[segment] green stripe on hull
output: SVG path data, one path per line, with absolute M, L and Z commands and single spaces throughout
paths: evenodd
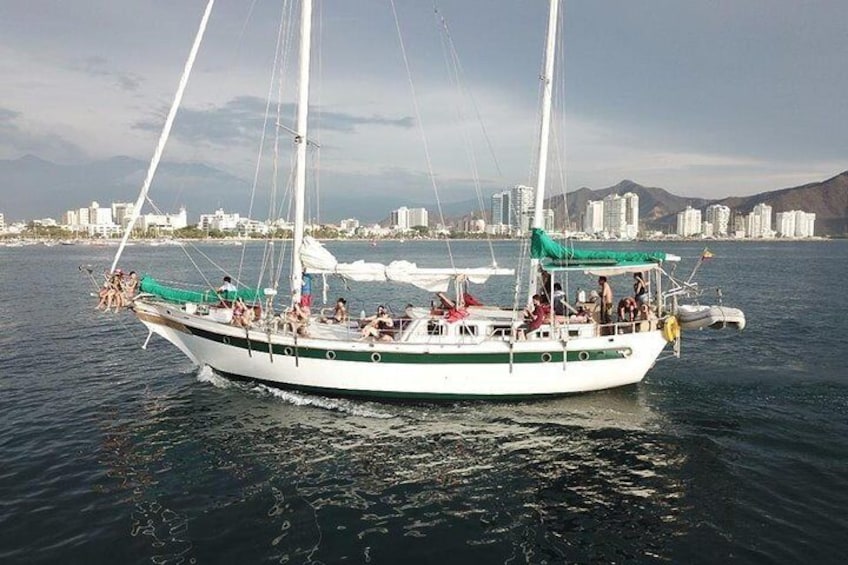
M 273 355 L 288 356 L 309 359 L 330 359 L 353 362 L 411 364 L 497 364 L 562 363 L 564 352 L 560 349 L 554 351 L 544 352 L 488 353 L 441 353 L 374 351 L 351 351 L 272 344 Z M 247 350 L 257 354 L 269 354 L 269 346 L 267 342 L 251 340 L 241 337 L 224 336 L 196 328 L 186 327 L 192 334 L 202 338 Z M 585 362 L 622 359 L 632 354 L 629 347 L 567 352 L 566 362 Z
M 462 400 L 478 400 L 510 402 L 549 398 L 554 398 L 582 394 L 586 392 L 575 392 L 532 394 L 504 395 L 418 393 L 410 392 L 361 390 L 329 388 L 301 385 L 294 385 L 250 377 L 217 370 L 213 368 L 216 373 L 228 379 L 236 381 L 257 383 L 273 388 L 326 396 L 353 398 L 374 399 L 404 401 L 447 401 L 454 402 Z

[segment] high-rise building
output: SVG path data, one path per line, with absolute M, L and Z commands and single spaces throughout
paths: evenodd
M 702 223 L 700 210 L 687 206 L 686 209 L 677 214 L 677 227 L 676 234 L 682 237 L 687 237 L 697 235 L 701 233 Z
M 409 227 L 412 228 L 420 226 L 429 227 L 428 216 L 428 211 L 424 208 L 414 208 L 408 210 Z
M 749 217 L 747 235 L 750 238 L 767 238 L 773 236 L 772 223 L 772 207 L 763 203 L 755 205 Z
M 511 226 L 511 221 L 512 217 L 511 210 L 511 193 L 509 190 L 494 194 L 491 198 L 491 225 Z
M 625 201 L 617 194 L 613 194 L 603 198 L 604 224 L 604 232 L 608 235 L 614 237 L 621 237 L 626 231 L 626 210 Z
M 589 200 L 586 205 L 586 210 L 583 221 L 583 231 L 587 234 L 592 235 L 604 232 L 604 208 L 603 201 L 593 201 Z
M 707 207 L 706 210 L 706 221 L 712 224 L 715 236 L 728 236 L 731 208 L 721 205 L 715 204 Z
M 814 226 L 816 217 L 816 213 L 809 213 L 801 211 L 796 211 L 795 224 L 795 237 L 814 237 Z
M 639 230 L 639 198 L 637 194 L 632 192 L 627 192 L 622 197 L 625 210 L 625 223 L 624 232 L 618 237 L 633 239 L 637 237 Z
M 775 219 L 775 230 L 780 237 L 794 237 L 801 238 L 812 237 L 814 233 L 815 214 L 807 213 L 803 211 L 792 210 L 790 211 L 777 213 Z
M 129 220 L 133 212 L 134 204 L 132 203 L 125 203 L 113 202 L 111 206 L 112 215 L 114 223 L 123 227 Z
M 91 203 L 89 210 L 89 223 L 96 225 L 113 225 L 112 210 L 111 208 L 101 208 L 98 203 L 95 201 Z
M 512 188 L 511 194 L 512 220 L 511 224 L 515 231 L 521 233 L 525 233 L 529 231 L 533 219 L 534 199 L 534 188 L 522 185 L 517 185 Z
M 6 225 L 4 215 L 3 213 L 0 213 L 0 233 L 5 233 L 6 229 Z

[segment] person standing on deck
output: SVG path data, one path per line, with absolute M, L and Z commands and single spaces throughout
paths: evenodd
M 609 324 L 612 322 L 612 318 L 611 314 L 613 306 L 613 293 L 611 287 L 608 282 L 607 277 L 601 275 L 598 280 L 599 288 L 599 294 L 601 298 L 601 303 L 600 320 L 601 324 Z

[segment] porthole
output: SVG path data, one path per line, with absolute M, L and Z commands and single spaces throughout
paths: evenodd
M 551 361 L 552 357 L 550 353 L 549 352 L 545 352 L 541 354 L 541 358 L 542 362 L 547 363 Z
M 628 348 L 626 348 L 620 351 L 620 353 L 623 358 L 629 358 L 632 354 L 632 349 Z
M 371 361 L 377 363 L 381 362 L 381 354 L 377 352 L 375 352 L 371 354 Z
M 590 356 L 588 351 L 580 351 L 578 354 L 578 359 L 581 361 L 588 361 Z
M 293 350 L 291 347 L 287 346 L 283 348 L 283 354 L 287 356 L 291 356 L 293 354 Z
M 231 344 L 231 340 L 230 337 L 226 336 L 225 335 L 222 339 L 222 341 L 225 345 L 229 345 Z
M 325 355 L 326 359 L 330 360 L 334 360 L 336 357 L 336 353 L 333 351 L 327 351 Z

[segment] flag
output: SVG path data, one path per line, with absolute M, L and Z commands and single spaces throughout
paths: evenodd
M 706 260 L 711 258 L 714 256 L 712 252 L 707 248 L 705 248 L 701 256 L 701 260 Z

